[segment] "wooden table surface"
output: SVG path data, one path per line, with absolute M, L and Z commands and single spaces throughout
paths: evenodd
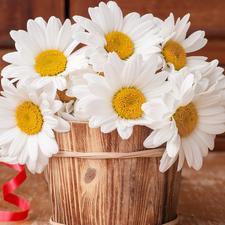
M 185 165 L 182 172 L 182 176 L 178 207 L 178 213 L 180 220 L 179 225 L 221 225 L 225 224 L 225 152 L 211 152 L 204 160 L 204 165 L 200 171 L 196 171 Z M 51 215 L 51 207 L 48 195 L 48 190 L 44 175 L 32 174 L 27 171 L 27 179 L 14 193 L 27 200 L 30 204 L 31 208 L 27 219 L 19 222 L 0 222 L 0 225 L 13 225 L 17 224 L 30 225 L 45 225 L 49 224 L 48 221 Z M 0 164 L 0 186 L 1 186 L 15 176 L 17 172 Z M 17 211 L 18 208 L 3 201 L 1 190 L 0 193 L 0 210 L 13 211 Z

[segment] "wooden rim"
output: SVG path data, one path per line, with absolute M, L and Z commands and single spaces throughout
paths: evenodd
M 175 225 L 179 222 L 179 218 L 178 215 L 175 219 L 169 222 L 162 224 L 163 225 Z M 67 224 L 63 224 L 55 222 L 52 220 L 52 216 L 49 221 L 50 224 L 53 225 L 65 225 Z

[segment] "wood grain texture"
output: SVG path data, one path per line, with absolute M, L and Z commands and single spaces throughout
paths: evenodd
M 24 0 L 0 0 L 0 22 L 1 20 L 0 27 L 0 47 L 10 47 L 14 46 L 14 42 L 11 38 L 9 34 L 10 30 L 17 30 L 21 29 L 26 30 L 27 19 L 33 19 L 40 16 L 47 20 L 49 19 L 49 17 L 54 15 L 64 21 L 65 17 L 65 0 L 50 0 L 44 1 L 34 0 L 30 1 Z
M 49 175 L 49 188 L 52 201 L 53 216 L 53 220 L 60 223 L 64 223 L 68 225 L 144 225 L 160 225 L 175 219 L 178 199 L 180 177 L 181 173 L 176 171 L 177 163 L 168 172 L 164 173 L 159 173 L 159 164 L 160 158 L 144 158 L 93 160 L 88 159 L 66 158 L 51 158 L 48 167 Z M 143 150 L 143 140 L 150 134 L 150 128 L 139 126 L 134 127 L 133 135 L 127 140 L 122 140 L 116 131 L 106 134 L 101 133 L 100 129 L 92 129 L 88 127 L 88 123 L 71 123 L 71 132 L 65 133 L 56 133 L 56 137 L 60 149 L 66 149 L 81 152 L 130 152 Z

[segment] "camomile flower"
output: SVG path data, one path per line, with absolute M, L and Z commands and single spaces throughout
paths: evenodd
M 91 128 L 101 127 L 101 131 L 104 133 L 108 133 L 116 129 L 121 137 L 124 139 L 128 139 L 132 134 L 134 125 L 146 125 L 149 121 L 146 115 L 141 108 L 144 103 L 152 101 L 157 101 L 163 93 L 171 90 L 170 82 L 165 81 L 168 75 L 166 71 L 155 74 L 157 67 L 157 56 L 151 56 L 148 61 L 144 63 L 141 55 L 134 54 L 125 65 L 116 53 L 111 53 L 109 56 L 108 63 L 104 65 L 104 77 L 94 74 L 84 74 L 84 78 L 88 81 L 88 85 L 80 85 L 70 90 L 68 94 L 75 96 L 80 100 L 79 104 L 84 107 L 84 111 L 90 115 L 89 124 Z
M 205 64 L 206 57 L 190 56 L 188 58 L 187 54 L 198 50 L 205 46 L 208 40 L 204 38 L 205 34 L 205 31 L 197 31 L 192 34 L 187 38 L 186 37 L 187 32 L 190 26 L 190 22 L 188 22 L 190 14 L 185 15 L 182 19 L 178 18 L 175 25 L 174 22 L 174 17 L 172 12 L 169 17 L 163 22 L 163 21 L 158 20 L 158 25 L 161 29 L 160 34 L 163 39 L 161 52 L 161 56 L 163 69 L 168 69 L 168 66 L 172 70 L 179 70 L 185 66 L 190 67 L 194 67 Z
M 66 20 L 62 26 L 60 20 L 52 16 L 47 23 L 40 17 L 33 20 L 28 20 L 27 25 L 27 32 L 22 30 L 16 31 L 11 31 L 10 34 L 15 42 L 16 52 L 5 54 L 2 59 L 11 64 L 3 69 L 2 76 L 6 78 L 13 78 L 13 82 L 19 80 L 29 87 L 30 83 L 32 87 L 38 89 L 48 85 L 52 85 L 57 89 L 62 91 L 67 88 L 67 84 L 65 76 L 70 74 L 73 70 L 84 68 L 87 66 L 87 61 L 84 55 L 83 55 L 78 52 L 72 53 L 74 49 L 79 43 L 72 38 L 72 35 L 77 32 L 83 32 L 84 30 L 78 25 L 72 25 L 69 19 Z
M 162 40 L 158 35 L 159 28 L 155 24 L 154 18 L 152 14 L 147 14 L 141 17 L 138 13 L 131 13 L 123 17 L 122 11 L 115 2 L 109 1 L 107 4 L 100 2 L 98 7 L 93 8 L 89 8 L 89 14 L 92 20 L 79 16 L 74 16 L 73 19 L 89 32 L 73 34 L 74 39 L 87 45 L 83 49 L 90 58 L 90 62 L 93 66 L 95 71 L 99 72 L 103 72 L 103 66 L 107 61 L 108 56 L 110 52 L 116 52 L 122 60 L 126 60 L 134 54 L 142 54 L 144 61 L 148 59 L 150 55 L 161 51 L 159 44 Z
M 215 92 L 215 88 L 208 89 L 208 84 L 207 79 L 197 85 L 199 86 L 194 88 L 194 74 L 189 74 L 185 79 L 182 74 L 176 74 L 171 81 L 173 88 L 173 92 L 163 94 L 162 99 L 164 103 L 145 103 L 142 107 L 143 111 L 154 121 L 149 126 L 154 130 L 144 142 L 144 146 L 148 148 L 155 148 L 167 142 L 165 151 L 160 164 L 160 171 L 163 172 L 167 170 L 177 159 L 179 156 L 178 171 L 182 168 L 185 157 L 188 164 L 188 166 L 198 170 L 202 167 L 203 159 L 208 153 L 208 149 L 213 150 L 215 135 L 225 132 L 225 109 L 221 104 L 222 94 Z
M 17 85 L 17 89 L 7 79 L 3 78 L 1 82 L 4 91 L 1 94 L 5 97 L 0 97 L 0 124 L 1 122 L 0 131 L 0 141 L 1 153 L 3 157 L 8 157 L 12 159 L 16 158 L 19 164 L 26 164 L 34 171 L 37 165 L 37 172 L 42 170 L 38 167 L 47 165 L 49 156 L 50 157 L 58 152 L 58 146 L 54 137 L 53 130 L 60 132 L 66 132 L 70 130 L 69 124 L 61 118 L 55 115 L 62 105 L 61 102 L 50 98 L 45 92 L 30 90 L 25 85 Z M 32 168 L 32 162 L 35 163 Z

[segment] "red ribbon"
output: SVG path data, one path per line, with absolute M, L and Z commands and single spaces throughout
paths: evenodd
M 0 221 L 18 221 L 26 219 L 29 211 L 30 207 L 29 203 L 23 199 L 11 193 L 13 191 L 24 182 L 26 178 L 26 174 L 24 166 L 19 164 L 11 165 L 1 162 L 4 165 L 8 167 L 16 170 L 20 172 L 19 174 L 7 183 L 2 187 L 3 195 L 3 199 L 6 201 L 19 207 L 23 210 L 25 211 L 21 212 L 14 212 L 0 211 Z

